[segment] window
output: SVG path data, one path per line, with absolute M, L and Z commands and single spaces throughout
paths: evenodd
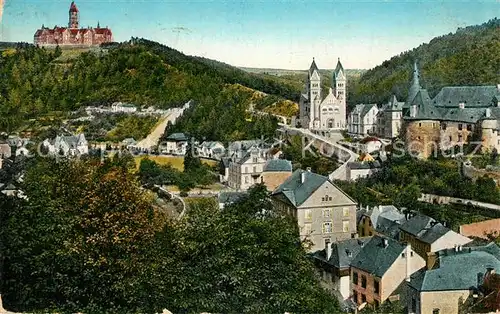
M 449 136 L 449 140 L 451 143 L 452 139 L 452 136 Z
M 419 123 L 419 127 L 421 127 L 421 123 Z
M 439 314 L 440 313 L 440 309 L 433 309 L 432 314 Z
M 345 217 L 349 217 L 350 213 L 349 208 L 343 208 L 343 216 Z
M 253 163 L 257 163 L 258 162 L 258 158 L 256 157 L 253 158 Z
M 463 125 L 462 124 L 458 124 L 458 130 L 462 130 L 463 129 Z
M 312 213 L 310 209 L 306 209 L 304 212 L 304 216 L 305 220 L 311 220 L 312 218 Z
M 332 201 L 332 197 L 330 195 L 328 198 L 328 201 Z
M 303 234 L 307 235 L 311 234 L 311 224 L 309 223 L 305 223 L 307 224 L 304 224 L 303 230 Z
M 343 232 L 349 232 L 349 221 L 343 221 Z
M 366 295 L 362 294 L 361 295 L 361 303 L 365 303 L 366 301 Z
M 366 288 L 367 284 L 367 279 L 365 275 L 362 275 L 361 278 L 361 284 L 362 288 Z
M 324 222 L 322 228 L 323 233 L 332 233 L 332 223 L 330 222 Z
M 245 177 L 245 183 L 248 183 L 249 181 L 249 179 L 246 175 Z
M 410 252 L 410 257 L 413 257 L 413 251 Z
M 353 283 L 354 285 L 358 285 L 358 273 L 353 271 Z
M 461 143 L 462 141 L 462 136 L 460 133 L 458 136 L 458 142 Z
M 248 173 L 248 167 L 245 167 L 245 173 Z
M 358 295 L 356 290 L 353 290 L 353 301 L 356 305 L 358 302 Z
M 328 195 L 325 195 L 322 199 L 322 201 L 328 201 Z
M 374 292 L 375 294 L 379 294 L 380 288 L 380 284 L 378 280 L 374 280 Z
M 403 253 L 401 254 L 402 258 L 405 258 L 407 256 L 405 255 L 407 254 Z
M 323 209 L 323 217 L 326 218 L 330 218 L 331 216 L 331 210 L 329 209 Z
M 471 124 L 467 124 L 467 129 L 468 131 L 472 131 L 472 125 Z

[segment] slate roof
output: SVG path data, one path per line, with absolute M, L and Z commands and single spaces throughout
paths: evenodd
M 326 177 L 309 171 L 298 169 L 279 186 L 275 190 L 271 195 L 278 195 L 280 194 L 284 196 L 284 200 L 286 200 L 296 207 L 302 205 L 321 185 L 330 180 Z M 330 182 L 332 185 L 350 199 L 355 204 L 354 200 L 334 184 Z M 303 184 L 301 181 L 301 177 L 303 173 L 305 176 L 305 180 Z
M 358 223 L 363 216 L 369 217 L 375 230 L 378 232 L 394 239 L 397 239 L 399 235 L 399 227 L 406 222 L 406 218 L 404 214 L 399 211 L 395 206 L 391 205 L 380 205 L 372 208 L 371 210 L 367 209 L 358 211 L 360 216 L 358 219 Z
M 500 89 L 496 86 L 454 86 L 442 88 L 438 94 L 434 97 L 433 102 L 436 106 L 449 107 L 458 107 L 460 103 L 465 103 L 465 107 L 486 107 L 497 104 L 493 104 L 492 101 L 496 96 L 497 100 L 500 96 Z
M 326 260 L 326 249 L 321 250 L 317 251 L 312 254 L 313 258 L 320 260 L 339 269 L 349 268 L 351 263 L 356 257 L 359 253 L 363 247 L 372 237 L 365 237 L 367 238 L 349 239 L 343 240 L 336 243 L 332 244 L 332 254 L 329 260 Z
M 248 193 L 246 192 L 221 192 L 218 197 L 218 202 L 224 204 L 233 203 L 248 195 Z
M 260 146 L 265 143 L 261 140 L 244 140 L 240 141 L 236 141 L 229 143 L 228 148 L 229 151 L 234 151 L 247 150 L 251 148 L 253 146 Z
M 474 287 L 478 288 L 478 274 L 484 275 L 488 267 L 494 268 L 496 272 L 500 271 L 500 248 L 495 243 L 491 243 L 485 246 L 471 247 L 463 247 L 462 251 L 456 252 L 452 249 L 438 252 L 439 257 L 439 262 L 437 267 L 431 270 L 423 269 L 413 274 L 410 279 L 409 285 L 420 291 L 438 291 L 461 290 L 468 290 Z
M 313 59 L 313 60 L 309 69 L 309 75 L 313 75 L 311 74 L 315 71 L 318 71 L 319 73 L 319 69 L 316 64 L 314 58 Z
M 416 61 L 415 60 L 413 67 L 412 79 L 409 90 L 408 97 L 404 106 L 405 107 L 409 107 L 412 102 L 418 93 L 422 88 L 419 81 L 420 77 L 420 76 L 418 68 Z
M 357 161 L 353 162 L 348 162 L 347 166 L 351 169 L 355 169 L 357 170 L 364 169 L 373 169 L 380 168 L 381 166 L 380 162 L 376 161 L 370 162 L 360 162 Z
M 170 135 L 165 139 L 172 141 L 189 141 L 189 139 L 186 134 L 182 133 L 174 133 Z
M 283 159 L 274 159 L 267 161 L 264 167 L 263 171 L 266 172 L 291 172 L 292 170 L 292 165 L 291 161 Z
M 454 232 L 432 218 L 424 215 L 417 214 L 417 215 L 411 218 L 404 224 L 399 228 L 402 230 L 414 236 L 420 240 L 426 243 L 432 244 L 433 243 L 449 232 Z
M 442 116 L 440 110 L 433 105 L 430 97 L 426 89 L 421 89 L 417 94 L 411 103 L 411 106 L 415 105 L 417 111 L 415 117 L 408 116 L 407 119 L 422 120 L 439 120 Z
M 442 119 L 448 121 L 453 121 L 471 123 L 475 123 L 479 120 L 484 117 L 486 112 L 486 108 L 468 108 L 466 107 L 462 109 L 456 108 L 446 110 L 442 116 Z
M 221 160 L 222 163 L 225 168 L 228 168 L 231 161 L 231 158 L 229 157 L 222 157 Z
M 345 76 L 345 72 L 342 63 L 340 62 L 340 58 L 339 58 L 335 69 L 333 75 L 333 80 L 335 83 L 336 79 L 340 76 L 341 73 L 344 77 Z
M 399 257 L 406 248 L 406 246 L 398 241 L 390 238 L 378 236 L 373 236 L 364 246 L 356 257 L 351 263 L 351 266 L 365 271 L 378 277 L 383 277 L 386 272 Z M 382 239 L 386 239 L 388 244 L 385 248 Z
M 359 114 L 361 119 L 363 119 L 368 112 L 375 106 L 375 107 L 378 105 L 374 104 L 359 104 L 357 105 L 356 105 L 352 112 L 352 113 L 357 114 Z
M 399 102 L 394 94 L 392 96 L 385 110 L 388 111 L 402 111 L 403 105 L 404 107 L 405 102 Z

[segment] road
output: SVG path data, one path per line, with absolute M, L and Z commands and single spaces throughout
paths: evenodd
M 141 140 L 137 143 L 136 147 L 142 150 L 150 150 L 154 146 L 156 146 L 163 135 L 166 127 L 170 120 L 173 124 L 177 118 L 183 113 L 183 108 L 173 108 L 168 111 L 170 112 L 160 119 L 163 119 L 153 130 L 146 138 Z
M 486 203 L 474 200 L 465 199 L 447 196 L 443 196 L 431 194 L 422 194 L 418 201 L 421 201 L 431 203 L 450 204 L 448 203 L 455 204 L 471 205 L 475 206 L 500 211 L 500 205 L 493 204 L 489 203 Z

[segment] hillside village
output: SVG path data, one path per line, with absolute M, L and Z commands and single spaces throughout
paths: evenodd
M 76 37 L 60 45 L 46 34 L 53 31 L 44 27 L 35 34 L 35 45 L 4 48 L 0 58 L 2 81 L 0 92 L 0 257 L 0 311 L 22 312 L 261 313 L 412 313 L 416 314 L 489 313 L 500 312 L 500 137 L 500 79 L 470 84 L 436 83 L 425 76 L 430 68 L 411 52 L 407 56 L 405 89 L 398 86 L 369 98 L 358 90 L 375 75 L 375 68 L 354 78 L 340 56 L 333 56 L 337 65 L 326 77 L 319 58 L 313 58 L 304 79 L 284 70 L 275 75 L 242 70 L 213 60 L 187 56 L 169 47 L 144 39 L 134 38 L 124 43 L 112 43 L 110 38 L 87 47 Z M 63 33 L 79 29 L 79 12 L 74 1 L 70 7 L 70 25 Z M 497 20 L 484 24 L 494 31 L 500 43 L 500 27 Z M 64 56 L 75 48 L 85 50 L 73 56 Z

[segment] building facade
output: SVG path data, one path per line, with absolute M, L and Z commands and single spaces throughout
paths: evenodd
M 48 155 L 69 156 L 76 156 L 88 154 L 88 143 L 83 133 L 73 136 L 58 136 L 52 140 L 46 139 L 42 144 L 48 151 Z
M 398 101 L 395 95 L 393 95 L 388 103 L 382 107 L 379 111 L 377 115 L 377 132 L 378 136 L 383 138 L 390 139 L 398 137 L 401 131 L 402 126 L 403 122 L 403 115 L 402 111 L 405 103 Z
M 346 129 L 346 116 L 347 76 L 339 58 L 336 68 L 333 73 L 331 87 L 325 98 L 322 97 L 321 82 L 321 78 L 320 71 L 314 59 L 309 69 L 307 81 L 305 85 L 305 91 L 301 94 L 299 106 L 300 108 L 300 123 L 303 128 L 318 130 Z
M 326 177 L 313 173 L 308 170 L 298 169 L 282 184 L 272 193 L 273 204 L 279 209 L 296 217 L 299 228 L 299 232 L 301 240 L 305 240 L 310 242 L 310 251 L 315 251 L 323 249 L 330 243 L 351 238 L 356 234 L 356 209 L 357 203 L 349 196 L 334 184 Z
M 420 76 L 415 63 L 413 77 L 408 98 L 403 108 L 403 114 L 405 129 L 405 142 L 407 150 L 420 157 L 427 158 L 434 152 L 460 147 L 472 141 L 476 141 L 482 144 L 482 150 L 500 150 L 500 139 L 499 135 L 500 125 L 500 84 L 493 86 L 463 86 L 445 87 L 432 99 L 427 90 L 422 88 L 419 80 Z
M 79 19 L 79 11 L 75 3 L 73 1 L 70 6 L 68 27 L 63 27 L 55 26 L 54 28 L 50 28 L 43 26 L 35 32 L 34 39 L 34 44 L 42 46 L 59 45 L 73 45 L 94 46 L 113 41 L 113 35 L 111 29 L 107 27 L 101 28 L 98 22 L 97 27 L 80 28 Z
M 375 134 L 377 130 L 377 115 L 379 111 L 376 104 L 359 104 L 351 111 L 348 117 L 348 133 L 352 135 L 357 136 L 364 137 L 371 134 Z
M 252 186 L 259 183 L 262 183 L 262 175 L 266 161 L 266 150 L 258 147 L 252 147 L 243 158 L 229 164 L 228 185 L 231 188 L 237 190 L 248 190 Z

